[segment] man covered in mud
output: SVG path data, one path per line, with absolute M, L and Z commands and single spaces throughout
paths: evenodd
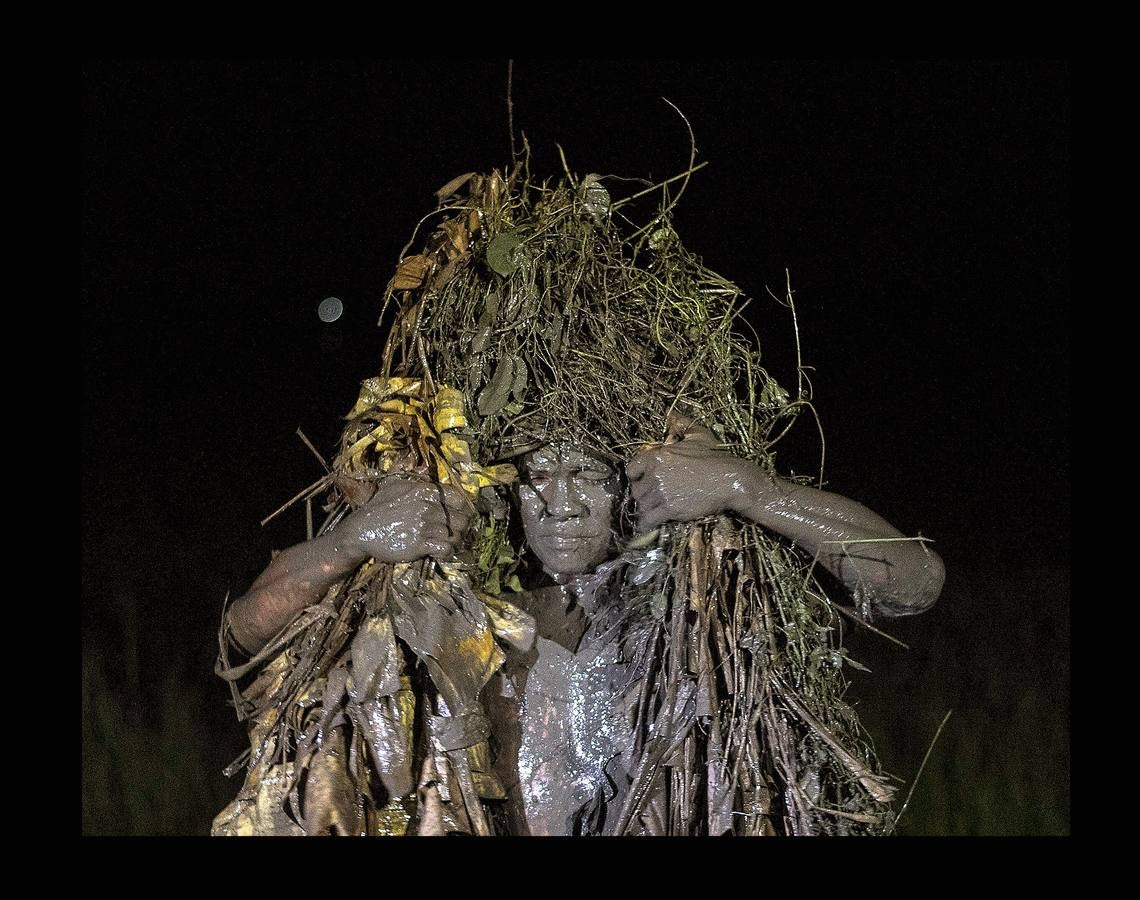
M 860 600 L 861 606 L 891 617 L 921 612 L 937 601 L 945 577 L 940 559 L 923 541 L 909 540 L 880 516 L 851 499 L 773 476 L 722 449 L 712 431 L 681 421 L 666 442 L 642 448 L 620 470 L 567 442 L 551 441 L 524 455 L 513 500 L 528 548 L 544 573 L 511 600 L 535 620 L 533 642 L 513 652 L 483 692 L 492 738 L 494 772 L 503 789 L 494 818 L 500 831 L 517 834 L 666 833 L 668 828 L 651 797 L 640 799 L 637 816 L 623 815 L 632 776 L 629 697 L 638 691 L 618 634 L 628 610 L 618 581 L 605 570 L 620 558 L 616 523 L 626 486 L 636 517 L 636 533 L 643 536 L 664 525 L 724 516 L 773 531 L 800 546 Z M 370 558 L 382 563 L 406 563 L 427 557 L 448 561 L 464 551 L 474 513 L 469 497 L 456 487 L 395 476 L 382 481 L 371 500 L 327 534 L 279 553 L 247 592 L 230 606 L 228 624 L 233 641 L 254 655 L 335 584 Z M 224 812 L 215 825 L 215 833 L 226 833 Z M 664 787 L 653 788 L 664 804 Z
M 329 488 L 328 519 L 315 539 L 282 552 L 226 613 L 218 665 L 252 738 L 246 780 L 236 800 L 214 820 L 214 834 L 853 835 L 889 833 L 894 792 L 846 702 L 838 606 L 816 580 L 817 569 L 830 573 L 864 616 L 917 613 L 935 603 L 943 583 L 942 562 L 923 540 L 910 539 L 858 502 L 777 476 L 772 448 L 811 400 L 801 372 L 794 398 L 763 369 L 758 344 L 737 327 L 745 293 L 686 249 L 671 223 L 669 194 L 644 227 L 632 229 L 626 199 L 611 203 L 601 175 L 538 183 L 520 162 L 505 175 L 467 173 L 442 187 L 421 252 L 401 257 L 385 297 L 392 314 L 376 377 L 365 380 L 321 488 Z M 235 646 L 253 658 L 230 659 Z

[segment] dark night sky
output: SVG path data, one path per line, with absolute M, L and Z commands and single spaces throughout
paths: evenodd
M 677 230 L 690 248 L 749 293 L 769 370 L 785 385 L 795 384 L 791 323 L 764 290 L 781 291 L 786 267 L 796 293 L 801 339 L 827 441 L 827 484 L 875 508 L 906 532 L 932 536 L 947 562 L 949 582 L 979 564 L 1069 572 L 1069 73 L 1067 64 L 1039 62 L 861 63 L 517 60 L 514 69 L 514 116 L 533 149 L 532 170 L 557 175 L 559 142 L 573 170 L 662 179 L 685 169 L 689 150 L 684 124 L 660 97 L 673 101 L 691 121 L 704 169 L 694 176 L 677 214 Z M 104 653 L 111 595 L 133 607 L 143 630 L 183 649 L 190 677 L 208 681 L 217 615 L 226 590 L 241 591 L 268 561 L 269 550 L 303 538 L 303 517 L 295 512 L 262 530 L 257 521 L 321 473 L 293 432 L 300 425 L 323 453 L 331 450 L 360 380 L 374 373 L 382 336 L 375 325 L 383 289 L 414 225 L 433 205 L 433 191 L 459 173 L 502 166 L 509 157 L 505 60 L 365 63 L 92 62 L 82 67 L 84 365 L 83 586 L 86 653 Z M 819 436 L 805 418 L 778 452 L 779 469 L 801 473 L 819 469 Z M 319 322 L 315 306 L 328 294 L 345 301 L 345 316 L 333 326 Z M 970 616 L 984 629 L 992 599 Z

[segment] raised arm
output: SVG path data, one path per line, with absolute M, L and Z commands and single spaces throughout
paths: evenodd
M 334 584 L 370 557 L 385 563 L 408 562 L 425 556 L 450 557 L 466 532 L 473 508 L 460 488 L 391 477 L 380 484 L 374 497 L 364 506 L 350 514 L 330 533 L 279 552 L 249 590 L 228 608 L 230 634 L 248 653 L 256 653 L 303 609 L 319 601 Z
M 924 611 L 937 601 L 944 583 L 944 568 L 940 557 L 925 542 L 909 539 L 870 509 L 846 497 L 768 475 L 757 466 L 719 449 L 716 437 L 706 429 L 690 429 L 680 441 L 644 449 L 625 468 L 639 512 L 641 529 L 646 531 L 668 521 L 686 521 L 730 510 L 799 544 L 857 596 L 869 595 L 877 609 L 887 616 L 907 615 Z

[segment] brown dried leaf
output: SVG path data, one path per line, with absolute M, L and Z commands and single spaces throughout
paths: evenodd
M 398 265 L 396 274 L 392 281 L 391 287 L 395 290 L 412 290 L 421 286 L 425 278 L 432 268 L 433 263 L 431 259 L 425 256 L 417 255 L 405 259 Z
M 440 226 L 447 236 L 454 250 L 461 254 L 466 253 L 468 249 L 468 232 L 466 226 L 458 219 L 453 219 L 442 222 Z
M 453 179 L 447 183 L 435 192 L 436 199 L 441 202 L 457 192 L 464 185 L 477 173 L 473 172 L 468 172 Z
M 362 622 L 352 640 L 351 649 L 353 680 L 348 690 L 354 702 L 361 703 L 395 695 L 400 688 L 401 656 L 397 648 L 392 622 L 386 614 L 370 616 Z
M 356 802 L 356 788 L 344 765 L 345 752 L 343 734 L 338 730 L 332 735 L 328 736 L 309 768 L 304 794 L 303 806 L 305 831 L 310 835 L 324 835 L 336 833 L 343 835 L 357 835 L 362 833 L 363 821 L 361 810 Z
M 494 170 L 491 175 L 486 186 L 488 205 L 493 208 L 497 206 L 499 201 L 505 190 L 505 184 L 498 170 Z
M 463 265 L 468 257 L 460 255 L 450 260 L 447 264 L 437 271 L 431 279 L 430 288 L 436 291 L 441 290 Z
M 363 703 L 360 707 L 362 730 L 377 773 L 390 797 L 401 798 L 410 793 L 415 786 L 412 770 L 412 715 L 414 711 L 414 700 L 410 697 L 411 691 L 406 691 L 407 698 L 392 696 Z

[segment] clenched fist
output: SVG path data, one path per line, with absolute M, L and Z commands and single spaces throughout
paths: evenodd
M 408 562 L 427 556 L 447 559 L 461 549 L 474 513 L 474 508 L 464 491 L 456 486 L 397 478 L 389 478 L 382 482 L 368 504 L 352 513 L 337 530 L 379 562 L 388 563 Z
M 667 521 L 691 521 L 728 510 L 737 511 L 754 493 L 757 470 L 755 466 L 720 449 L 717 437 L 707 429 L 681 422 L 666 443 L 644 447 L 626 466 L 625 470 L 638 511 L 640 531 L 647 532 Z

